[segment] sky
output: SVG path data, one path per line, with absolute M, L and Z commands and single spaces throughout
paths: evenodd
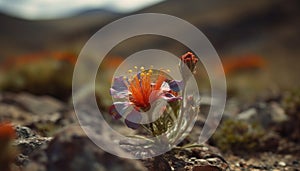
M 123 13 L 132 12 L 157 3 L 164 0 L 0 0 L 0 11 L 7 14 L 21 18 L 34 20 L 37 19 L 50 19 L 64 17 L 68 16 L 75 13 L 75 12 L 80 10 L 87 9 L 103 8 L 114 12 Z

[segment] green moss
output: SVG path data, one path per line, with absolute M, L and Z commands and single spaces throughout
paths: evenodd
M 289 115 L 294 118 L 297 118 L 300 122 L 300 88 L 298 88 L 285 93 L 282 100 L 282 105 L 285 110 L 287 113 Z
M 247 123 L 248 122 L 237 120 L 225 120 L 220 127 L 213 136 L 212 139 L 216 146 L 220 148 L 223 151 L 244 152 L 255 150 L 257 146 L 258 148 L 259 143 L 259 139 L 264 135 L 264 131 L 259 125 Z
M 15 92 L 26 91 L 31 93 L 40 95 L 41 94 L 46 94 L 54 96 L 59 98 L 64 99 L 68 98 L 71 93 L 72 84 L 72 80 L 73 66 L 70 64 L 63 61 L 48 60 L 44 60 L 40 61 L 20 66 L 11 68 L 7 70 L 2 70 L 0 74 L 2 78 L 0 81 L 0 90 L 5 91 L 10 91 Z
M 289 117 L 289 120 L 283 123 L 282 124 L 278 131 L 282 136 L 286 137 L 295 142 L 298 143 L 300 142 L 300 124 L 299 126 L 300 120 L 300 88 L 286 92 L 284 95 L 282 99 L 282 105 L 285 112 Z

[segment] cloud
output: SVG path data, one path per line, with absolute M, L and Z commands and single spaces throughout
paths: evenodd
M 8 14 L 19 17 L 29 19 L 44 19 L 57 18 L 67 16 L 78 10 L 92 8 L 102 8 L 111 10 L 115 12 L 120 12 L 122 13 L 131 12 L 153 4 L 163 1 L 164 0 L 0 0 L 0 10 Z

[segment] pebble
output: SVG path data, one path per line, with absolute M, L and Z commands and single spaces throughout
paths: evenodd
M 280 166 L 285 167 L 286 165 L 286 163 L 281 161 L 277 164 Z
M 209 150 L 208 147 L 202 147 L 203 152 L 204 151 L 208 151 Z
M 207 161 L 212 164 L 216 164 L 217 162 L 216 158 L 208 158 Z

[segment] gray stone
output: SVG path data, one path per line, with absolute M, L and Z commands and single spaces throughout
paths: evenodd
M 288 120 L 288 117 L 285 112 L 283 108 L 281 106 L 280 107 L 278 103 L 271 103 L 270 105 L 270 109 L 271 115 L 273 122 L 274 122 L 278 123 L 283 122 Z
M 34 133 L 30 128 L 21 126 L 16 126 L 16 132 L 18 136 L 19 137 L 15 140 L 14 145 L 18 147 L 23 155 L 28 155 L 30 154 L 41 147 L 42 145 L 47 143 L 51 141 L 52 138 L 50 137 L 42 137 Z
M 49 171 L 63 171 L 67 170 L 78 171 L 87 170 L 91 171 L 95 170 L 101 170 L 124 171 L 128 170 L 133 171 L 146 170 L 141 164 L 139 160 L 131 160 L 117 157 L 108 153 L 104 151 L 93 143 L 84 133 L 79 126 L 70 126 L 65 129 L 61 132 L 57 134 L 47 147 L 34 154 L 30 156 L 31 162 L 26 166 L 25 170 L 29 171 L 35 171 L 44 168 Z
M 257 110 L 255 108 L 251 108 L 245 111 L 240 113 L 237 118 L 240 120 L 255 120 L 255 119 L 257 116 Z
M 286 165 L 286 163 L 281 161 L 277 163 L 279 164 L 278 165 L 282 167 L 285 167 Z
M 53 113 L 59 111 L 63 109 L 65 105 L 61 102 L 49 96 L 35 96 L 30 94 L 24 93 L 16 96 L 15 101 L 20 104 L 29 111 L 35 114 L 48 114 Z
M 205 144 L 195 144 L 188 146 L 175 148 L 168 152 L 159 156 L 154 159 L 146 159 L 144 163 L 147 163 L 147 168 L 150 170 L 162 170 L 162 165 L 164 169 L 165 168 L 172 168 L 172 170 L 186 170 L 191 171 L 195 170 L 206 171 L 218 171 L 225 170 L 229 168 L 228 164 L 219 153 L 217 149 Z M 169 167 L 165 166 L 167 162 Z

